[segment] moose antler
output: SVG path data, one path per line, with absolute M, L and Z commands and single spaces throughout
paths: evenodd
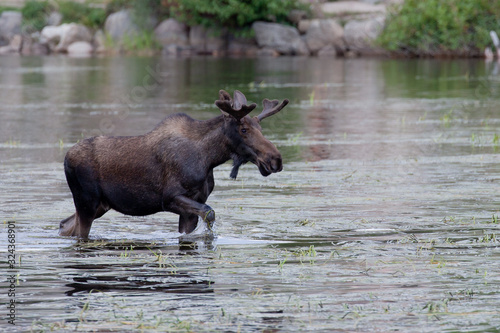
M 231 99 L 230 94 L 223 90 L 219 90 L 219 100 L 215 101 L 215 105 L 222 111 L 232 116 L 238 120 L 242 119 L 244 117 L 252 111 L 256 106 L 255 102 L 247 106 L 247 100 L 244 94 L 237 90 L 234 91 L 234 97 L 235 98 Z
M 266 98 L 262 101 L 263 107 L 263 111 L 257 117 L 257 118 L 259 122 L 266 118 L 271 116 L 277 113 L 282 109 L 289 103 L 289 99 L 285 99 L 280 105 L 278 100 L 270 100 Z

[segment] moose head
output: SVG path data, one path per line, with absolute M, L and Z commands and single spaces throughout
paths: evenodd
M 229 120 L 237 126 L 230 126 L 234 129 L 232 134 L 233 140 L 236 146 L 232 154 L 233 166 L 230 177 L 236 179 L 238 172 L 240 166 L 248 162 L 252 162 L 258 167 L 261 174 L 266 177 L 272 173 L 280 172 L 282 169 L 282 158 L 280 153 L 277 149 L 262 133 L 262 128 L 260 124 L 262 120 L 277 113 L 289 103 L 287 98 L 280 104 L 278 100 L 263 99 L 263 111 L 257 116 L 253 117 L 247 116 L 256 106 L 255 102 L 247 106 L 247 100 L 244 94 L 235 89 L 233 100 L 227 91 L 220 90 L 219 95 L 219 100 L 215 101 L 215 104 Z

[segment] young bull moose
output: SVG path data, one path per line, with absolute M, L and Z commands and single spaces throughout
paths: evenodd
M 92 137 L 79 142 L 68 151 L 64 163 L 66 178 L 73 196 L 76 213 L 60 222 L 60 235 L 87 238 L 93 221 L 112 209 L 128 215 L 142 216 L 164 211 L 179 214 L 179 233 L 190 233 L 196 228 L 199 216 L 211 227 L 215 217 L 213 209 L 205 203 L 214 187 L 213 169 L 232 158 L 234 165 L 230 177 L 236 178 L 239 166 L 247 162 L 255 163 L 264 177 L 282 170 L 282 158 L 277 148 L 261 134 L 260 121 L 278 112 L 289 103 L 286 99 L 280 104 L 278 100 L 263 99 L 263 112 L 252 119 L 248 114 L 256 107 L 255 103 L 248 105 L 245 97 L 240 91 L 235 91 L 233 100 L 228 93 L 222 90 L 215 104 L 222 111 L 222 115 L 206 121 L 195 120 L 184 114 L 175 114 L 166 118 L 150 132 L 144 135 L 128 137 Z

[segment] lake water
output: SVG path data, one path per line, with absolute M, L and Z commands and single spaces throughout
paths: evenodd
M 45 57 L 0 57 L 0 166 L 1 322 L 0 331 L 83 331 L 278 332 L 303 331 L 374 332 L 498 332 L 500 328 L 500 235 L 499 231 L 500 199 L 500 83 L 499 64 L 475 60 L 410 60 L 287 58 L 234 59 L 220 58 L 193 58 L 189 59 L 134 57 L 75 59 L 61 56 Z M 197 119 L 208 119 L 220 114 L 214 105 L 219 89 L 242 91 L 250 101 L 259 103 L 265 98 L 291 101 L 281 113 L 263 121 L 264 133 L 283 152 L 284 170 L 265 179 L 251 163 L 241 168 L 237 181 L 229 179 L 230 162 L 215 169 L 216 188 L 208 201 L 217 214 L 215 235 L 200 230 L 195 237 L 179 237 L 176 216 L 167 212 L 139 218 L 110 212 L 94 222 L 89 243 L 58 236 L 58 222 L 75 211 L 62 164 L 66 151 L 80 139 L 94 135 L 140 135 L 150 130 L 168 114 L 183 112 Z M 9 239 L 15 244 L 15 265 L 8 267 Z M 15 302 L 15 327 L 8 323 L 9 302 Z

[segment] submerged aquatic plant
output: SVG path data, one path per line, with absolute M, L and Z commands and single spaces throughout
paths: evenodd
M 450 110 L 442 116 L 441 115 L 440 119 L 445 127 L 449 127 L 454 118 L 453 114 L 453 110 Z
M 12 148 L 16 147 L 20 145 L 20 141 L 18 140 L 8 139 L 10 140 L 6 141 L 6 145 L 10 148 Z
M 295 256 L 299 257 L 300 263 L 303 264 L 303 259 L 307 259 L 311 265 L 315 263 L 315 259 L 317 255 L 314 245 L 310 245 L 308 249 L 300 249 L 294 252 Z
M 427 310 L 429 314 L 444 313 L 448 312 L 448 304 L 450 300 L 449 298 L 444 298 L 444 299 L 437 301 L 431 301 L 426 304 L 423 308 L 423 310 Z
M 123 258 L 128 258 L 130 257 L 132 250 L 133 252 L 134 246 L 132 245 L 131 244 L 129 249 L 125 248 L 125 251 L 120 254 L 120 257 Z
M 301 131 L 299 132 L 294 135 L 290 137 L 289 137 L 288 141 L 293 144 L 297 144 L 300 138 L 301 139 L 303 135 L 303 132 Z
M 478 238 L 477 242 L 480 243 L 494 243 L 498 241 L 495 233 L 492 233 L 484 232 L 484 234 L 482 237 Z
M 315 226 L 316 223 L 314 221 L 310 221 L 310 220 L 306 218 L 307 219 L 299 220 L 296 222 L 301 226 L 311 226 L 311 227 Z
M 178 270 L 178 267 L 172 262 L 166 262 L 169 260 L 169 256 L 165 256 L 160 249 L 157 253 L 149 248 L 148 248 L 151 253 L 156 257 L 156 261 L 158 262 L 158 267 L 161 268 L 170 268 L 171 270 L 171 274 L 176 274 Z

